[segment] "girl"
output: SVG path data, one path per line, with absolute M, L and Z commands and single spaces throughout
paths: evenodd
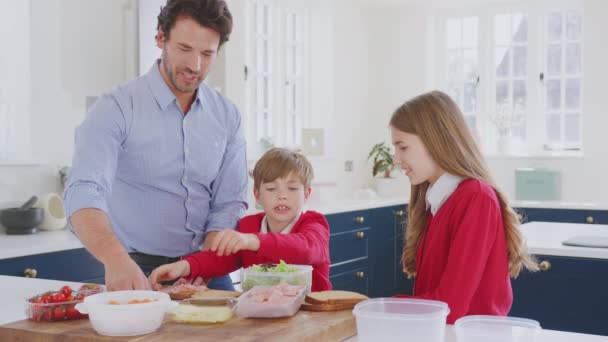
M 537 270 L 537 263 L 527 254 L 526 245 L 518 228 L 519 224 L 518 216 L 509 206 L 506 198 L 493 181 L 484 160 L 458 107 L 445 92 L 433 91 L 411 99 L 396 110 L 390 121 L 392 140 L 395 150 L 395 163 L 401 167 L 409 178 L 412 186 L 408 210 L 408 221 L 405 230 L 406 241 L 402 256 L 403 270 L 411 277 L 416 276 L 413 298 L 438 300 L 448 303 L 451 311 L 446 321 L 452 323 L 461 316 L 478 314 L 507 316 L 513 300 L 509 276 L 516 277 L 523 267 L 533 271 Z

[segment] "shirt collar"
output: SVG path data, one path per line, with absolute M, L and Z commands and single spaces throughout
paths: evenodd
M 429 187 L 426 194 L 426 206 L 427 210 L 430 208 L 432 214 L 435 215 L 439 210 L 444 203 L 454 191 L 455 191 L 459 184 L 464 178 L 454 175 L 447 173 L 445 173 L 439 177 L 436 182 Z
M 289 234 L 291 231 L 293 227 L 298 220 L 302 214 L 302 212 L 300 212 L 283 230 L 278 233 L 283 234 Z M 269 232 L 267 220 L 267 216 L 265 215 L 261 223 L 261 227 L 260 232 L 264 234 L 268 233 Z
M 161 60 L 157 59 L 153 64 L 145 76 L 150 86 L 150 88 L 158 104 L 164 111 L 170 103 L 176 100 L 175 96 L 168 85 L 163 78 L 160 71 L 160 64 Z M 197 91 L 196 98 L 202 103 L 203 92 L 201 88 L 203 87 L 204 82 L 201 82 Z

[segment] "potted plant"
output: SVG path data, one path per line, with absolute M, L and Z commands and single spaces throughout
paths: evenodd
M 373 146 L 369 154 L 367 159 L 372 161 L 373 164 L 372 169 L 372 173 L 374 184 L 374 188 L 377 194 L 382 197 L 392 197 L 401 196 L 406 193 L 407 190 L 401 187 L 397 178 L 392 177 L 391 173 L 394 168 L 394 163 L 393 154 L 390 147 L 383 142 L 379 142 Z

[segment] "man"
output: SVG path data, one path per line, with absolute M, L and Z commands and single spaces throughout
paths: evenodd
M 202 82 L 216 58 L 219 48 L 228 40 L 232 27 L 232 18 L 224 0 L 168 0 L 158 17 L 157 45 L 162 51 L 161 57 L 146 74 L 102 96 L 98 99 L 77 131 L 73 165 L 65 193 L 66 212 L 74 231 L 85 246 L 105 266 L 105 279 L 108 290 L 150 289 L 145 274 L 160 265 L 178 260 L 182 256 L 207 248 L 216 232 L 226 228 L 233 229 L 246 208 L 247 169 L 245 140 L 241 130 L 241 116 L 234 105 Z M 207 286 L 219 289 L 233 289 L 230 277 L 214 278 Z

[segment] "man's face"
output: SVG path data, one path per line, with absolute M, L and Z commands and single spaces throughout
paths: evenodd
M 171 30 L 168 39 L 160 29 L 157 35 L 157 46 L 162 49 L 161 73 L 174 93 L 181 93 L 190 94 L 195 92 L 208 73 L 211 66 L 216 58 L 219 47 L 220 38 L 220 34 L 212 29 L 201 26 L 196 21 L 189 17 L 184 16 L 177 19 L 174 26 Z

